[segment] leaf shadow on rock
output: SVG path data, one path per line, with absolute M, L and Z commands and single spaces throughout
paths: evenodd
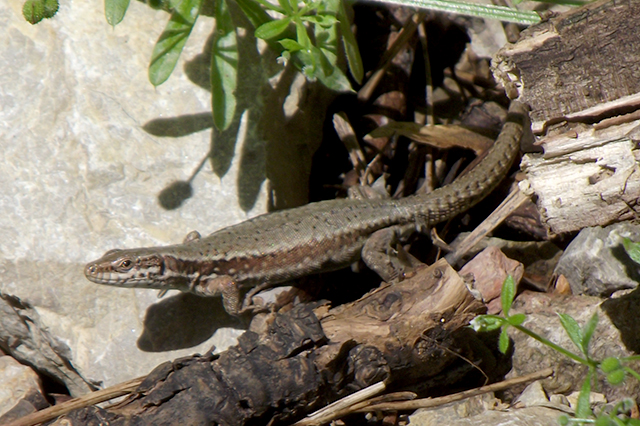
M 210 150 L 202 155 L 202 164 L 206 163 L 220 179 L 237 163 L 236 181 L 237 203 L 242 210 L 249 211 L 255 206 L 268 180 L 271 197 L 268 201 L 271 207 L 277 209 L 293 207 L 307 202 L 310 157 L 320 144 L 326 108 L 336 94 L 316 83 L 296 86 L 299 75 L 291 64 L 283 67 L 277 60 L 278 53 L 274 50 L 258 48 L 251 25 L 235 2 L 228 5 L 235 26 L 244 30 L 238 31 L 237 44 L 238 62 L 235 112 L 228 128 L 220 131 L 214 127 L 212 117 L 207 113 L 153 119 L 142 127 L 153 136 L 180 137 L 211 128 Z M 211 93 L 210 76 L 214 38 L 214 32 L 208 38 L 200 53 L 184 61 L 184 73 L 194 85 Z M 190 178 L 169 183 L 158 194 L 160 205 L 167 210 L 179 209 L 186 199 L 199 196 L 190 185 L 202 166 L 198 166 Z M 284 100 L 290 98 L 289 108 L 285 109 Z
M 189 114 L 183 115 L 178 117 L 160 118 L 153 119 L 144 124 L 142 127 L 146 132 L 154 136 L 167 137 L 174 137 L 176 138 L 186 136 L 204 130 L 208 129 L 213 127 L 213 119 L 210 112 L 203 112 L 205 113 Z
M 208 340 L 219 328 L 243 328 L 240 320 L 227 314 L 222 305 L 221 298 L 215 297 L 207 298 L 185 293 L 168 297 L 149 307 L 144 320 L 144 329 L 137 342 L 138 349 L 147 352 L 162 352 L 193 347 Z
M 222 177 L 230 170 L 236 151 L 237 138 L 244 112 L 252 112 L 247 117 L 249 125 L 248 135 L 240 155 L 240 170 L 238 178 L 238 198 L 243 209 L 249 211 L 255 204 L 265 177 L 265 141 L 254 136 L 261 113 L 261 93 L 265 88 L 266 79 L 262 65 L 262 60 L 251 36 L 238 38 L 239 55 L 237 105 L 235 116 L 228 129 L 220 131 L 215 129 L 211 112 L 153 119 L 143 125 L 144 130 L 153 136 L 178 138 L 212 128 L 210 150 L 206 154 L 216 175 Z M 190 59 L 185 61 L 184 70 L 189 80 L 199 87 L 211 92 L 210 77 L 211 53 L 214 36 L 213 32 L 208 38 L 201 53 Z M 158 194 L 160 205 L 167 210 L 178 209 L 185 200 L 195 195 L 190 187 L 190 182 L 199 171 L 200 166 L 188 180 L 171 182 Z M 187 192 L 184 183 L 189 183 Z

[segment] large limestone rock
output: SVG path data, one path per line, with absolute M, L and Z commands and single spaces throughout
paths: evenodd
M 35 334 L 70 364 L 59 375 L 75 395 L 90 389 L 89 381 L 109 385 L 148 373 L 158 362 L 209 349 L 214 344 L 222 350 L 241 332 L 238 321 L 223 313 L 220 301 L 170 293 L 159 301 L 153 291 L 123 289 L 92 284 L 83 277 L 83 265 L 110 249 L 178 243 L 194 228 L 205 234 L 266 211 L 269 197 L 276 198 L 281 206 L 301 204 L 305 198 L 309 160 L 319 136 L 320 116 L 308 118 L 319 110 L 283 113 L 282 106 L 295 73 L 278 71 L 274 55 L 261 55 L 246 36 L 241 42 L 245 58 L 236 119 L 230 130 L 212 135 L 209 92 L 206 87 L 208 40 L 215 22 L 206 16 L 199 19 L 174 73 L 165 85 L 154 88 L 147 79 L 147 68 L 152 49 L 169 15 L 133 1 L 125 20 L 113 30 L 105 21 L 101 2 L 62 2 L 57 16 L 33 27 L 21 17 L 22 0 L 0 0 L 0 25 L 2 29 L 0 89 L 0 293 L 14 310 L 0 319 L 0 340 L 12 340 L 12 330 L 4 321 L 29 323 L 31 314 L 36 317 L 31 328 L 20 335 L 26 349 L 13 355 L 21 359 L 38 351 L 40 343 L 26 342 Z M 320 97 L 306 96 L 318 108 Z M 50 372 L 57 368 L 35 364 Z

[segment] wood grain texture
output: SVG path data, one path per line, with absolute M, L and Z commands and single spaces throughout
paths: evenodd
M 629 0 L 619 1 L 603 0 L 571 11 L 531 27 L 523 32 L 520 40 L 515 44 L 504 47 L 496 55 L 492 64 L 496 78 L 504 85 L 510 95 L 530 105 L 532 109 L 531 116 L 535 131 L 537 123 L 575 113 L 640 92 L 640 33 L 637 29 L 637 18 L 640 14 L 640 0 Z

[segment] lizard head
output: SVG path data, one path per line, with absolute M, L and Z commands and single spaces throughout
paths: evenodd
M 89 263 L 85 266 L 84 273 L 87 279 L 95 283 L 124 287 L 137 288 L 156 288 L 163 289 L 169 287 L 179 289 L 183 286 L 188 286 L 186 278 L 174 273 L 157 247 L 148 249 L 138 249 L 124 250 L 116 249 L 108 251 L 99 259 Z

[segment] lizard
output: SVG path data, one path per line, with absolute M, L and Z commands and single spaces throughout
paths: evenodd
M 343 268 L 362 258 L 367 266 L 375 271 L 387 282 L 398 275 L 398 266 L 394 263 L 389 246 L 404 228 L 422 225 L 431 226 L 449 219 L 470 208 L 491 192 L 505 176 L 520 150 L 520 142 L 528 115 L 528 108 L 522 103 L 512 100 L 505 124 L 495 142 L 479 164 L 450 184 L 427 193 L 396 199 L 338 199 L 315 202 L 300 207 L 263 214 L 202 237 L 195 231 L 187 235 L 183 243 L 166 246 L 110 250 L 99 259 L 88 263 L 84 270 L 86 278 L 95 283 L 132 288 L 160 289 L 162 293 L 174 289 L 203 296 L 222 296 L 223 305 L 228 314 L 237 315 L 247 310 L 240 293 L 249 289 L 249 294 L 255 294 L 255 290 L 273 286 L 308 275 Z

